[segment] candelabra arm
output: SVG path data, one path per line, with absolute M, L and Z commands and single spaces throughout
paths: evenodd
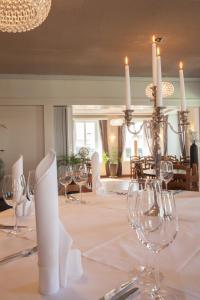
M 172 123 L 167 122 L 167 124 L 170 128 L 175 134 L 182 134 L 182 131 L 178 131 L 174 129 L 174 127 L 170 124 Z
M 129 132 L 134 135 L 138 135 L 141 131 L 143 127 L 146 123 L 146 121 L 143 121 L 143 122 L 139 129 L 137 130 L 139 131 L 133 130 L 131 130 L 130 125 L 134 125 L 134 122 L 133 122 L 128 125 L 127 126 Z

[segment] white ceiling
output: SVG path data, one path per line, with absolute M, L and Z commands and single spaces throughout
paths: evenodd
M 164 76 L 178 76 L 177 65 L 180 59 L 185 62 L 185 76 L 190 77 L 200 77 L 200 44 L 199 40 L 200 24 L 200 0 L 194 0 L 113 0 L 52 0 L 52 8 L 46 21 L 39 27 L 29 32 L 16 34 L 0 33 L 1 46 L 0 51 L 0 73 L 6 74 L 55 74 L 78 75 L 111 75 L 124 76 L 123 62 L 125 55 L 129 56 L 131 64 L 131 75 L 136 76 L 151 76 L 151 37 L 153 33 L 164 38 L 161 43 L 162 53 L 163 72 Z

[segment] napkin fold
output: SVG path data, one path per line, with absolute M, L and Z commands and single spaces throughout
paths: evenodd
M 92 174 L 92 191 L 96 194 L 102 191 L 102 184 L 100 179 L 101 167 L 100 163 L 99 156 L 98 152 L 94 152 L 91 158 Z
M 21 175 L 23 175 L 23 157 L 21 154 L 19 158 L 13 165 L 12 168 L 12 176 L 13 180 L 19 180 Z M 16 212 L 18 217 L 22 216 L 26 216 L 30 214 L 31 210 L 31 201 L 29 201 L 26 199 L 23 200 L 25 201 L 18 205 Z
M 56 155 L 54 151 L 50 151 L 40 163 L 36 169 L 35 205 L 36 213 L 36 223 L 38 247 L 39 282 L 39 290 L 41 294 L 48 295 L 56 293 L 60 288 L 66 286 L 69 278 L 79 278 L 83 272 L 81 262 L 81 255 L 80 251 L 71 249 L 73 241 L 69 234 L 65 230 L 59 219 L 58 201 L 57 180 Z

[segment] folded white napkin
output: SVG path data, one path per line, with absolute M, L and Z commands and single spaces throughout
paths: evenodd
M 38 252 L 39 276 L 39 290 L 41 294 L 49 295 L 57 292 L 60 287 L 65 287 L 69 277 L 78 278 L 82 275 L 81 254 L 79 250 L 71 250 L 72 243 L 73 241 L 60 222 L 59 218 L 58 203 L 57 178 L 56 157 L 55 152 L 50 151 L 44 159 L 40 163 L 36 169 L 35 205 L 36 213 L 36 226 L 37 230 Z
M 92 172 L 92 189 L 95 194 L 100 193 L 98 192 L 103 191 L 102 184 L 100 179 L 101 167 L 99 159 L 99 155 L 98 152 L 94 152 L 91 158 Z
M 21 175 L 23 175 L 23 157 L 21 154 L 19 158 L 13 165 L 12 168 L 12 178 L 16 180 L 19 180 Z M 24 199 L 24 202 L 18 205 L 17 210 L 17 216 L 26 216 L 30 214 L 31 208 L 31 201 L 27 201 L 27 199 Z

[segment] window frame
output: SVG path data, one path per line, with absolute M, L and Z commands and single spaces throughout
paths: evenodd
M 123 156 L 123 161 L 125 162 L 129 162 L 130 160 L 130 155 L 128 158 L 126 155 L 126 148 L 127 150 L 126 146 L 126 142 L 125 142 L 125 145 L 124 149 L 123 154 L 122 158 Z M 135 123 L 141 123 L 145 120 L 147 120 L 150 118 L 145 118 L 143 119 L 139 118 L 135 120 Z M 126 136 L 125 137 L 125 141 L 126 141 L 127 137 L 127 133 L 129 132 L 127 127 L 126 126 L 126 130 L 125 132 Z M 137 136 L 136 135 L 136 140 L 138 140 Z M 150 156 L 150 152 L 149 150 L 149 154 Z M 148 144 L 147 147 L 148 149 Z M 133 155 L 132 153 L 131 156 Z M 142 130 L 144 130 L 143 128 Z
M 95 125 L 95 147 L 94 151 L 96 151 L 100 152 L 100 155 L 102 152 L 102 148 L 100 136 L 99 125 L 98 123 L 99 119 L 81 118 L 74 118 L 73 121 L 73 139 L 74 137 L 73 150 L 75 154 L 76 152 L 76 127 L 75 123 L 78 122 L 83 122 L 84 124 L 84 146 L 82 147 L 87 147 L 86 144 L 86 123 L 94 123 Z M 101 155 L 100 156 L 100 161 L 101 159 Z

